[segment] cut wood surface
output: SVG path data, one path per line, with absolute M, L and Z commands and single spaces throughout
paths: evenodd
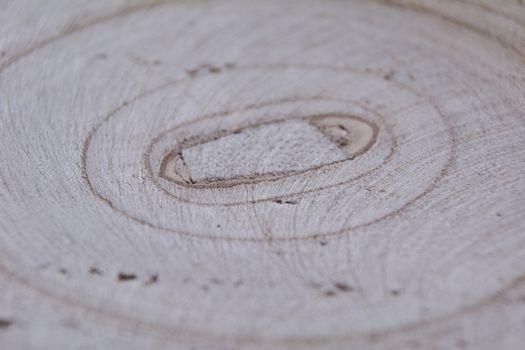
M 464 349 L 525 349 L 525 6 L 521 1 L 503 0 L 282 1 L 0 0 L 0 349 Z

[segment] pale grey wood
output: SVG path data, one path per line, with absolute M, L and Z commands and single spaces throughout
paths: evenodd
M 525 338 L 525 5 L 512 0 L 278 1 L 60 1 L 0 1 L 0 349 L 484 349 L 524 349 Z

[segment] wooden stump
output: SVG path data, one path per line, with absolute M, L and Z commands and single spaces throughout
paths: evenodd
M 525 339 L 525 5 L 512 0 L 374 1 L 63 1 L 6 0 L 0 6 L 0 349 L 524 349 Z

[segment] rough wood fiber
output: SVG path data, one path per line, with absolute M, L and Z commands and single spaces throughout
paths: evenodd
M 0 349 L 521 349 L 525 348 L 525 7 L 519 0 L 407 1 L 122 1 L 3 0 L 0 4 Z

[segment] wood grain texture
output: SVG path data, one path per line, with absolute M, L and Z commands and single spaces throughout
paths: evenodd
M 3 0 L 0 5 L 0 349 L 521 349 L 525 348 L 525 6 L 519 1 L 504 0 L 264 1 L 61 1 Z

